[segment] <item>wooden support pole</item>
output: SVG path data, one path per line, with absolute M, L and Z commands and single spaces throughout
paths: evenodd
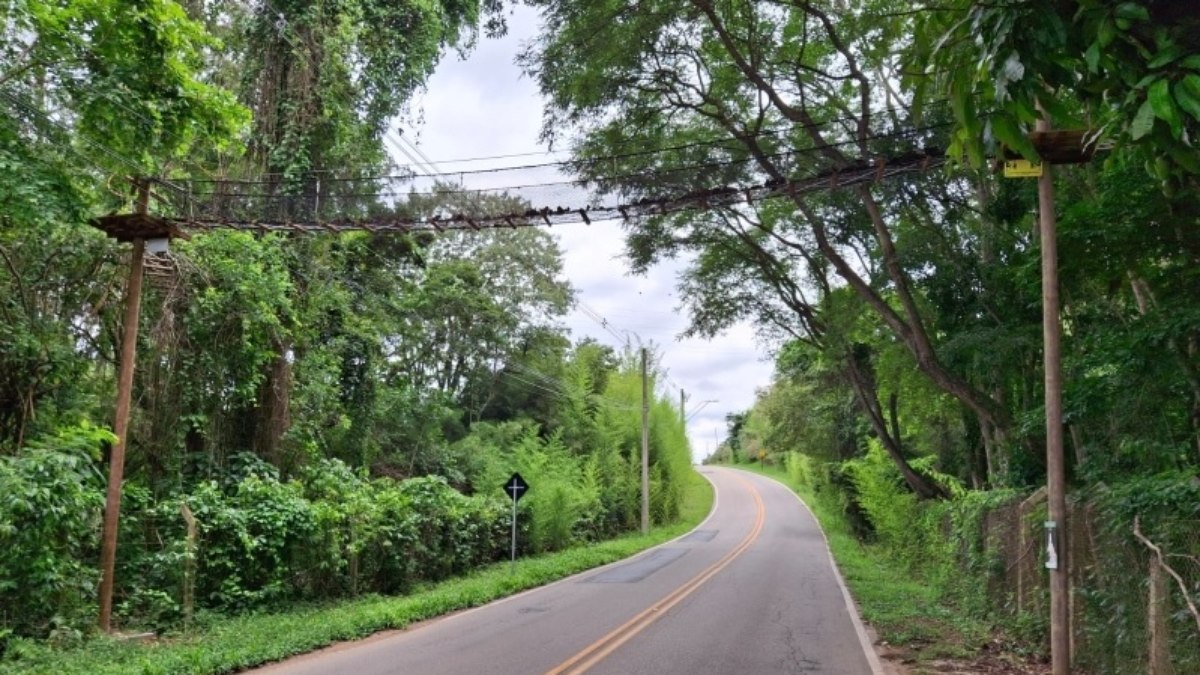
M 197 551 L 198 527 L 193 513 L 185 502 L 181 507 L 181 513 L 186 525 L 186 531 L 182 601 L 183 616 L 185 630 L 191 628 L 194 612 L 194 597 L 196 581 Z
M 1147 628 L 1149 635 L 1149 652 L 1148 675 L 1174 675 L 1170 649 L 1170 586 L 1157 557 L 1151 557 L 1149 565 L 1149 599 L 1148 603 Z
M 1060 308 L 1056 230 L 1055 195 L 1051 165 L 1044 161 L 1042 175 L 1038 182 L 1043 308 L 1044 369 L 1048 519 L 1053 524 L 1050 536 L 1057 555 L 1057 563 L 1049 569 L 1051 608 L 1051 649 L 1052 671 L 1053 675 L 1068 675 L 1070 668 L 1070 643 L 1068 534 L 1065 493 L 1065 472 L 1063 444 L 1061 341 Z M 1050 122 L 1044 117 L 1037 122 L 1037 130 L 1042 133 L 1050 129 Z
M 642 402 L 641 474 L 641 530 L 643 534 L 648 533 L 650 524 L 649 505 L 649 404 L 647 362 L 647 350 L 644 346 L 641 350 Z
M 136 353 L 143 273 L 145 242 L 141 237 L 132 241 L 132 252 L 125 310 L 122 327 L 122 338 L 113 429 L 117 441 L 112 445 L 101 546 L 101 582 L 99 588 L 99 628 L 104 632 L 110 632 L 118 526 L 127 436 Z M 139 191 L 137 208 L 139 213 L 145 214 L 148 206 L 148 186 L 143 180 L 138 186 Z

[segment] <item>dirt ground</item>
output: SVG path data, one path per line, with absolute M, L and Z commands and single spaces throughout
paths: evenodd
M 913 648 L 876 642 L 875 646 L 888 675 L 1046 675 L 1051 672 L 1049 664 L 1035 659 L 1006 652 L 998 639 L 984 645 L 976 654 L 969 658 L 926 658 Z

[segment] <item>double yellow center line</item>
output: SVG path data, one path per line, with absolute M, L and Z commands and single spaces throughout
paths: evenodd
M 587 671 L 655 621 L 727 566 L 753 544 L 761 532 L 765 518 L 765 509 L 760 495 L 751 483 L 742 477 L 735 477 L 750 491 L 756 506 L 756 517 L 754 525 L 745 538 L 732 550 L 716 562 L 642 612 L 585 648 L 558 666 L 548 671 L 546 675 L 580 674 Z

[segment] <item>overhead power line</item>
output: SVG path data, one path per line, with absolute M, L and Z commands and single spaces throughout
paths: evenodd
M 421 178 L 443 178 L 449 176 L 473 176 L 544 169 L 553 169 L 566 173 L 576 173 L 579 168 L 589 166 L 602 166 L 624 159 L 661 155 L 684 149 L 727 145 L 729 150 L 745 151 L 745 147 L 739 139 L 726 138 L 709 141 L 701 141 L 623 153 L 615 153 L 587 158 L 509 166 L 453 171 L 441 171 L 427 159 L 419 159 L 407 150 L 400 149 L 422 172 L 407 174 L 385 174 L 369 176 L 341 176 L 323 177 L 321 181 L 331 183 L 366 183 L 382 181 L 408 181 Z M 765 155 L 767 159 L 809 155 L 830 150 L 858 146 L 863 142 L 910 137 L 951 127 L 951 122 L 940 122 L 876 133 L 864 139 L 852 138 L 817 145 L 779 150 Z M 758 159 L 748 155 L 737 159 L 704 161 L 654 168 L 648 171 L 658 174 L 752 163 Z M 255 178 L 235 180 L 194 179 L 188 182 L 194 185 L 209 183 L 224 183 L 245 186 L 259 185 L 276 186 L 279 181 L 271 179 L 279 174 L 264 173 Z M 635 173 L 615 174 L 609 177 L 614 180 L 639 175 Z M 832 120 L 813 124 L 809 128 L 817 128 L 843 120 Z M 768 130 L 749 138 L 783 133 Z M 576 180 L 563 180 L 552 184 L 573 184 Z M 523 184 L 511 187 L 531 187 Z

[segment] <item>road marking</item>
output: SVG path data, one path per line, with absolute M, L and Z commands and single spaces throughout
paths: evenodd
M 833 556 L 828 537 L 812 509 L 795 490 L 773 477 L 756 474 L 779 485 L 794 496 L 803 508 L 807 511 L 820 532 L 825 543 L 825 547 L 834 576 L 841 591 L 846 608 L 865 656 L 871 668 L 872 675 L 885 675 L 886 671 L 870 639 L 852 596 L 841 574 L 835 558 Z
M 545 675 L 581 674 L 594 666 L 666 613 L 673 607 L 691 594 L 711 578 L 727 566 L 753 544 L 762 531 L 765 519 L 765 508 L 758 490 L 744 478 L 734 475 L 750 492 L 756 505 L 756 517 L 754 525 L 745 538 L 732 550 L 716 562 L 639 614 L 594 642 L 558 666 L 548 671 Z

